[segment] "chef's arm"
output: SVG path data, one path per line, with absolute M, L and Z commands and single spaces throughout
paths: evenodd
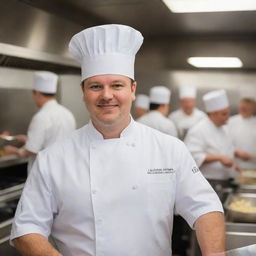
M 12 241 L 16 249 L 20 252 L 22 256 L 61 256 L 61 255 L 49 242 L 45 237 L 39 234 L 29 234 L 17 238 L 13 240 Z
M 36 154 L 30 151 L 29 151 L 22 147 L 20 148 L 8 145 L 4 147 L 4 154 L 7 155 L 15 154 L 19 157 L 24 158 L 32 156 L 36 156 Z
M 197 238 L 202 254 L 202 256 L 210 256 L 225 255 L 224 250 L 225 252 L 225 226 L 224 217 L 222 213 L 220 212 L 210 212 L 199 217 L 196 222 L 195 225 L 196 234 Z
M 206 155 L 206 156 L 203 162 L 204 163 L 209 163 L 217 161 L 221 162 L 224 166 L 228 167 L 232 167 L 234 164 L 234 160 L 228 156 L 223 155 L 219 154 L 210 154 Z
M 252 155 L 242 150 L 235 150 L 235 156 L 242 159 L 242 160 L 247 161 L 252 159 L 253 158 Z

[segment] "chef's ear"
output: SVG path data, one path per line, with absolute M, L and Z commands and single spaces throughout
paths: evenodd
M 84 90 L 84 81 L 82 81 L 80 85 L 82 90 L 83 92 Z
M 132 79 L 131 89 L 133 96 L 133 102 L 135 100 L 136 96 L 135 95 L 137 86 L 137 82 L 133 80 Z

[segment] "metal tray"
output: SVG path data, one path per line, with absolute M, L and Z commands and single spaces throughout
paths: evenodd
M 241 175 L 237 177 L 232 181 L 232 185 L 233 185 L 237 192 L 242 193 L 256 193 L 256 170 L 252 170 L 244 169 L 241 171 Z
M 256 194 L 250 193 L 238 193 L 234 194 L 230 194 L 224 204 L 224 208 L 226 209 L 226 215 L 228 216 L 229 220 L 234 222 L 251 223 L 256 223 L 256 212 L 251 213 L 249 212 L 243 212 L 239 210 L 240 209 L 235 210 L 230 207 L 231 204 L 238 201 L 243 200 L 246 202 L 250 203 L 251 206 L 256 207 Z M 246 211 L 246 208 L 243 209 Z

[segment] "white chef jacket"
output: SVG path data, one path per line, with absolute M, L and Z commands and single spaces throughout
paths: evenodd
M 177 137 L 178 135 L 177 130 L 173 122 L 166 117 L 161 113 L 158 111 L 153 110 L 139 118 L 137 121 L 146 125 L 150 127 L 160 131 L 166 134 Z
M 36 154 L 41 150 L 45 149 L 46 147 L 50 145 L 57 140 L 65 136 L 75 130 L 76 126 L 75 118 L 71 112 L 66 108 L 62 105 L 58 104 L 56 100 L 51 100 L 46 102 L 33 117 L 30 123 L 28 130 L 28 135 L 27 133 L 28 138 L 25 145 L 25 149 Z M 29 161 L 28 171 L 30 170 L 34 159 L 32 156 Z
M 189 130 L 186 136 L 184 141 L 200 169 L 203 174 L 207 179 L 218 180 L 226 180 L 237 175 L 233 168 L 226 167 L 219 162 L 220 161 L 216 161 L 209 163 L 203 163 L 205 159 L 207 154 L 219 154 L 227 156 L 233 159 L 234 155 L 234 146 L 233 146 L 230 134 L 228 132 L 226 124 L 218 128 L 209 118 L 205 118 L 196 125 Z
M 246 169 L 256 169 L 256 118 L 255 116 L 248 118 L 244 118 L 240 115 L 235 115 L 230 118 L 228 123 L 228 127 L 230 130 L 230 132 L 235 149 L 240 150 L 242 150 L 254 156 L 254 159 L 247 161 L 245 161 L 239 158 L 236 158 L 236 161 L 241 168 Z
M 72 133 L 71 137 L 55 144 L 40 152 L 27 181 L 17 208 L 11 234 L 11 239 L 30 233 L 38 233 L 46 237 L 51 233 L 60 252 L 65 256 L 164 256 L 171 255 L 171 238 L 174 206 L 180 215 L 184 217 L 191 227 L 200 215 L 214 211 L 222 211 L 222 206 L 217 196 L 198 169 L 190 154 L 183 143 L 177 139 L 140 124 L 132 120 L 128 127 L 123 131 L 120 138 L 104 140 L 101 134 L 95 129 L 91 123 Z
M 179 138 L 183 139 L 185 136 L 188 130 L 196 124 L 202 119 L 207 117 L 207 115 L 202 111 L 196 108 L 195 108 L 192 113 L 191 115 L 187 115 L 182 109 L 179 109 L 173 112 L 168 116 L 174 123 L 178 131 Z

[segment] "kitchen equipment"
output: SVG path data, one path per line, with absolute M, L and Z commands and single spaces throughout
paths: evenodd
M 232 182 L 233 187 L 235 188 L 238 193 L 256 193 L 256 170 L 252 169 L 243 169 L 241 172 L 240 176 L 236 177 Z
M 236 180 L 238 184 L 243 185 L 256 185 L 256 170 L 252 169 L 243 169 L 241 172 L 240 176 L 237 177 Z
M 227 214 L 229 220 L 234 222 L 251 223 L 256 223 L 256 194 L 250 193 L 237 193 L 235 194 L 230 194 L 224 204 L 224 206 L 226 210 L 226 216 Z
M 14 136 L 5 135 L 1 134 L 0 137 L 1 139 L 9 141 L 13 141 L 16 140 L 16 137 Z

